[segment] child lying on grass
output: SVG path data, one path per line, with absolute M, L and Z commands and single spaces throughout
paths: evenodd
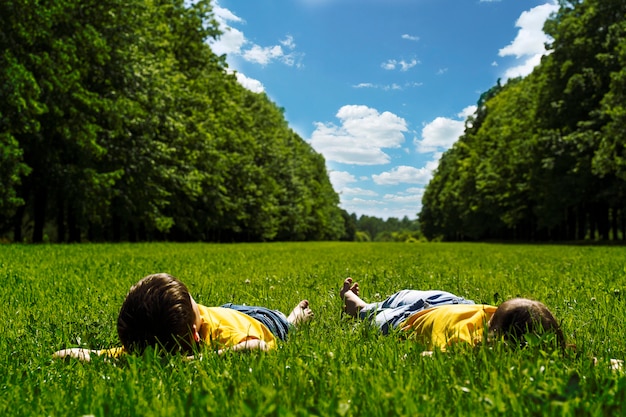
M 403 290 L 395 293 L 380 303 L 367 303 L 359 297 L 359 285 L 350 278 L 344 280 L 340 295 L 344 303 L 344 312 L 353 317 L 367 320 L 375 324 L 385 334 L 395 329 L 424 344 L 429 349 L 421 353 L 425 356 L 431 356 L 434 348 L 445 352 L 447 346 L 460 341 L 474 346 L 485 340 L 501 340 L 514 346 L 525 346 L 527 334 L 540 337 L 547 333 L 555 334 L 558 347 L 563 351 L 566 347 L 563 333 L 553 315 L 545 305 L 537 301 L 521 298 L 512 299 L 504 302 L 497 307 L 489 305 L 478 305 L 471 301 L 447 292 L 435 290 L 429 291 Z M 623 371 L 625 362 L 620 359 L 609 359 L 607 366 L 614 371 Z M 594 356 L 591 360 L 595 366 L 602 363 Z M 484 339 L 484 329 L 488 330 L 488 335 Z
M 183 283 L 169 274 L 161 273 L 147 276 L 132 286 L 122 305 L 117 322 L 117 331 L 123 347 L 99 350 L 77 348 L 64 349 L 53 353 L 55 358 L 74 358 L 89 361 L 92 354 L 98 355 L 118 356 L 124 352 L 142 353 L 149 346 L 161 348 L 170 353 L 180 352 L 191 356 L 200 343 L 208 344 L 220 354 L 229 351 L 269 350 L 276 347 L 277 339 L 285 340 L 289 332 L 296 326 L 312 318 L 313 313 L 307 300 L 300 301 L 287 318 L 282 312 L 261 307 L 226 304 L 220 307 L 207 307 L 196 303 Z
M 369 320 L 377 325 L 384 334 L 395 329 L 406 333 L 408 337 L 414 338 L 429 349 L 423 355 L 431 355 L 433 348 L 445 351 L 447 346 L 460 341 L 475 346 L 483 341 L 483 330 L 488 329 L 488 339 L 500 339 L 516 345 L 524 345 L 526 341 L 525 335 L 530 334 L 540 336 L 546 333 L 553 333 L 560 348 L 565 349 L 565 339 L 558 323 L 547 307 L 540 302 L 521 298 L 510 299 L 499 306 L 478 305 L 471 301 L 447 292 L 435 290 L 431 291 L 403 290 L 396 293 L 379 303 L 367 303 L 359 297 L 359 285 L 350 278 L 346 278 L 340 291 L 340 295 L 344 303 L 344 311 L 352 317 Z

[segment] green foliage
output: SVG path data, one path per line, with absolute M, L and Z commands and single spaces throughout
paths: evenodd
M 371 216 L 363 215 L 356 219 L 356 215 L 352 215 L 357 231 L 357 241 L 368 241 L 401 242 L 418 239 L 422 236 L 419 230 L 419 223 L 414 220 L 409 220 L 407 216 L 400 220 L 396 218 L 392 217 L 385 220 Z
M 552 37 L 551 51 L 528 77 L 497 85 L 481 96 L 476 114 L 468 119 L 464 135 L 442 157 L 439 166 L 425 192 L 419 219 L 425 236 L 431 239 L 437 237 L 447 240 L 517 239 L 522 240 L 626 240 L 626 179 L 623 174 L 624 146 L 623 128 L 625 23 L 626 9 L 623 1 L 562 1 L 560 10 L 546 22 L 544 31 Z
M 12 227 L 14 241 L 42 242 L 47 233 L 56 241 L 160 240 L 260 241 L 283 240 L 337 240 L 346 233 L 338 198 L 329 181 L 324 159 L 288 127 L 283 112 L 263 94 L 254 94 L 240 85 L 225 64 L 225 58 L 214 55 L 206 41 L 221 35 L 209 1 L 77 0 L 37 3 L 9 0 L 0 5 L 0 86 L 3 98 L 0 108 L 0 237 Z M 28 238 L 23 231 L 32 229 Z
M 0 414 L 15 416 L 48 415 L 339 415 L 344 416 L 431 415 L 620 415 L 625 412 L 626 390 L 623 374 L 608 369 L 609 358 L 626 358 L 625 326 L 626 254 L 618 247 L 553 246 L 466 244 L 330 243 L 200 244 L 0 245 L 0 320 L 3 324 L 0 352 L 2 398 Z M 308 298 L 317 316 L 273 352 L 218 356 L 205 352 L 202 360 L 185 361 L 180 357 L 156 358 L 152 353 L 107 362 L 98 357 L 88 364 L 72 361 L 53 361 L 50 354 L 58 349 L 77 346 L 99 348 L 118 345 L 114 322 L 127 289 L 142 276 L 163 270 L 172 273 L 187 283 L 195 299 L 207 306 L 230 302 L 264 305 L 287 312 L 301 299 Z M 536 298 L 547 304 L 561 322 L 567 338 L 577 348 L 562 355 L 537 348 L 514 351 L 500 347 L 457 350 L 422 358 L 420 345 L 390 336 L 381 336 L 369 326 L 342 317 L 338 289 L 346 275 L 359 280 L 363 299 L 377 301 L 402 288 L 440 288 L 483 303 L 496 304 L 515 296 Z M 593 366 L 591 357 L 598 357 L 599 365 Z

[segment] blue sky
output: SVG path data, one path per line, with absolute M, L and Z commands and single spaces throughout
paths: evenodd
M 330 179 L 341 198 L 341 207 L 358 215 L 415 219 L 421 208 L 421 197 L 442 153 L 452 145 L 463 131 L 465 117 L 473 113 L 480 95 L 501 80 L 530 73 L 545 52 L 544 44 L 549 40 L 542 31 L 543 22 L 558 6 L 550 0 L 232 0 L 214 0 L 214 13 L 224 33 L 219 40 L 210 43 L 215 53 L 226 54 L 229 69 L 235 72 L 240 83 L 252 91 L 266 93 L 271 100 L 284 109 L 289 126 L 325 157 Z

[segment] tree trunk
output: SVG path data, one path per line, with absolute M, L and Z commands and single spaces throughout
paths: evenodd
M 45 225 L 45 218 L 47 202 L 47 192 L 45 188 L 39 188 L 35 190 L 33 210 L 34 212 L 34 223 L 32 239 L 32 243 L 39 243 L 43 242 L 43 233 Z
M 57 242 L 60 243 L 64 242 L 66 236 L 65 219 L 64 200 L 60 192 L 57 195 Z
M 617 208 L 611 208 L 610 210 L 611 232 L 611 237 L 613 241 L 618 241 L 619 239 L 620 225 L 620 210 Z
M 109 230 L 108 230 L 106 238 L 111 239 L 115 242 L 119 242 L 121 239 L 121 219 L 119 215 L 113 214 L 111 218 L 111 222 Z
M 567 221 L 566 236 L 566 240 L 571 241 L 575 240 L 576 238 L 577 215 L 577 211 L 574 207 L 570 207 L 567 211 Z
M 608 219 L 609 210 L 606 204 L 599 203 L 598 208 L 598 214 L 597 214 L 600 236 L 602 240 L 608 241 L 610 236 L 609 235 L 609 229 L 610 231 L 609 222 L 609 217 Z
M 77 218 L 76 209 L 69 205 L 67 212 L 67 218 L 69 237 L 69 242 L 76 243 L 80 242 L 81 240 L 80 228 L 78 227 L 78 223 Z
M 577 240 L 585 240 L 587 232 L 587 220 L 586 222 L 587 213 L 584 205 L 582 205 L 577 207 Z
M 23 242 L 23 230 L 22 225 L 26 207 L 25 204 L 18 207 L 14 216 L 13 223 L 13 241 L 19 243 Z

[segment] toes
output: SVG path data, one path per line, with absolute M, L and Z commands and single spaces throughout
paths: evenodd
M 342 288 L 340 291 L 340 295 L 342 296 L 348 291 L 350 291 L 353 286 L 354 286 L 352 278 L 349 277 L 344 280 Z

